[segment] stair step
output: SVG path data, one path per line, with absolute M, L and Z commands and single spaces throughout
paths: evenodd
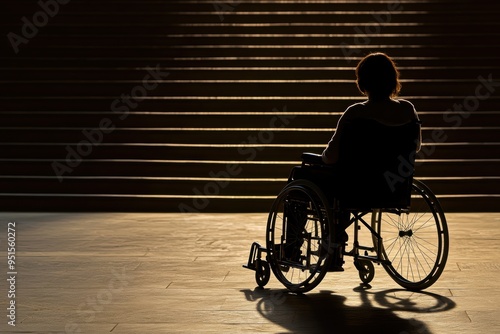
M 103 46 L 89 45 L 74 47 L 61 47 L 57 46 L 53 47 L 42 45 L 23 49 L 23 56 L 56 57 L 118 57 L 125 54 L 129 57 L 143 57 L 145 53 L 153 57 L 181 57 L 187 53 L 199 57 L 223 57 L 230 54 L 234 57 L 268 57 L 272 56 L 305 57 L 309 56 L 322 57 L 361 57 L 369 52 L 384 51 L 394 57 L 450 57 L 457 54 L 469 57 L 484 54 L 498 54 L 500 50 L 500 45 L 475 44 L 445 45 L 438 44 L 428 45 L 413 44 L 399 45 L 385 44 L 349 45 L 345 46 L 328 44 L 312 46 L 298 44 L 286 46 L 266 45 L 255 45 L 251 47 L 244 45 L 237 46 L 231 45 L 189 45 L 155 46 L 148 45 L 132 46 L 127 45 L 115 46 Z
M 87 68 L 56 68 L 52 67 L 40 68 L 24 68 L 0 69 L 1 80 L 8 80 L 14 84 L 24 81 L 33 81 L 33 84 L 43 80 L 58 81 L 101 81 L 105 80 L 118 82 L 131 81 L 140 82 L 148 73 L 145 67 L 154 68 L 159 64 L 162 72 L 168 72 L 169 76 L 164 79 L 173 80 L 180 83 L 190 81 L 213 80 L 231 80 L 235 81 L 250 80 L 286 80 L 299 83 L 304 80 L 342 80 L 353 83 L 355 79 L 354 62 L 343 61 L 342 63 L 329 61 L 313 62 L 302 60 L 251 61 L 251 63 L 232 60 L 224 60 L 211 62 L 202 60 L 192 61 L 177 61 L 173 63 L 163 63 L 159 60 L 148 62 L 143 68 L 117 68 L 116 70 Z M 478 77 L 488 78 L 489 74 L 495 81 L 500 75 L 500 67 L 493 65 L 487 67 L 488 61 L 482 59 L 481 63 L 486 66 L 473 66 L 469 67 L 459 66 L 433 66 L 401 67 L 402 81 L 406 90 L 407 83 L 419 84 L 427 80 L 442 81 L 462 81 L 479 83 Z M 67 62 L 72 63 L 81 60 L 75 59 Z M 59 64 L 63 63 L 65 59 L 60 59 Z M 497 61 L 492 59 L 491 63 Z M 115 61 L 110 59 L 110 63 Z
M 195 177 L 199 178 L 236 176 L 243 178 L 275 178 L 282 179 L 288 177 L 292 168 L 300 164 L 300 156 L 293 161 L 279 161 L 245 160 L 234 161 L 224 160 L 163 160 L 119 159 L 85 159 L 70 173 L 63 176 L 93 176 L 97 177 L 104 176 L 127 176 L 144 177 L 147 170 L 147 176 L 154 177 L 179 177 L 184 178 Z M 437 177 L 445 175 L 449 177 L 486 177 L 491 176 L 500 177 L 500 159 L 425 159 L 416 161 L 416 178 Z M 26 177 L 37 176 L 56 176 L 52 163 L 57 162 L 61 164 L 67 164 L 67 160 L 63 159 L 1 159 L 0 172 L 3 175 Z
M 200 143 L 223 146 L 238 145 L 244 142 L 271 143 L 275 145 L 298 145 L 307 144 L 319 146 L 325 146 L 333 134 L 336 123 L 323 124 L 331 128 L 303 128 L 302 124 L 295 128 L 280 128 L 284 125 L 276 118 L 269 118 L 267 127 L 230 130 L 241 126 L 241 123 L 224 124 L 225 128 L 220 128 L 221 124 L 213 123 L 214 128 L 165 128 L 139 129 L 118 128 L 112 129 L 107 127 L 102 130 L 97 127 L 100 123 L 96 122 L 92 128 L 65 129 L 61 128 L 14 128 L 0 129 L 0 143 L 4 148 L 13 142 L 21 144 L 37 143 L 37 146 L 42 143 L 57 145 L 76 145 L 82 141 L 91 141 L 102 146 L 115 144 L 116 148 L 121 149 L 118 144 L 131 145 L 138 142 L 153 145 L 196 145 Z M 465 138 L 468 143 L 500 142 L 500 127 L 449 127 L 441 127 L 423 128 L 422 137 L 424 142 L 451 143 L 463 142 Z M 270 122 L 277 124 L 275 129 L 268 126 Z M 12 144 L 14 151 L 16 146 Z
M 128 130 L 133 131 L 146 130 L 157 131 L 161 128 L 169 128 L 169 131 L 177 131 L 176 135 L 183 133 L 182 128 L 225 128 L 236 127 L 233 132 L 230 128 L 224 131 L 228 135 L 232 132 L 236 135 L 242 131 L 259 131 L 265 128 L 275 128 L 282 124 L 287 126 L 284 131 L 290 128 L 321 129 L 334 129 L 343 111 L 335 112 L 287 112 L 287 108 L 281 110 L 277 109 L 267 112 L 246 113 L 242 112 L 155 112 L 136 112 L 130 111 L 126 118 L 120 119 L 121 115 L 110 111 L 98 111 L 94 112 L 86 111 L 71 111 L 51 112 L 43 111 L 21 112 L 5 111 L 0 114 L 0 135 L 12 142 L 13 132 L 7 135 L 8 131 L 26 131 L 30 134 L 34 131 L 40 131 L 39 135 L 56 136 L 58 131 L 82 131 L 89 128 L 98 128 L 102 120 L 109 118 L 118 126 L 117 130 L 123 131 Z M 484 112 L 474 111 L 469 114 L 451 110 L 443 111 L 418 112 L 421 120 L 424 133 L 428 130 L 431 134 L 433 128 L 446 128 L 446 131 L 472 131 L 474 127 L 478 127 L 488 129 L 500 126 L 500 112 Z M 23 133 L 22 139 L 27 134 Z
M 362 97 L 356 96 L 334 97 L 329 96 L 313 97 L 283 97 L 279 96 L 265 97 L 250 97 L 246 98 L 234 97 L 217 96 L 213 97 L 150 97 L 137 104 L 133 111 L 158 112 L 174 111 L 183 112 L 201 111 L 208 112 L 266 112 L 276 109 L 281 110 L 285 108 L 292 112 L 343 112 L 350 104 L 363 101 Z M 24 97 L 0 97 L 0 111 L 96 111 L 111 110 L 111 104 L 117 99 L 116 110 L 120 112 L 125 109 L 125 105 L 120 102 L 119 96 L 89 96 L 85 97 L 71 96 L 32 97 L 26 96 Z M 461 105 L 468 96 L 403 96 L 411 101 L 419 112 L 452 110 L 455 104 Z M 499 104 L 500 97 L 496 94 L 478 104 L 474 112 L 500 111 Z
M 105 193 L 109 194 L 162 195 L 210 195 L 233 196 L 243 195 L 250 196 L 276 196 L 286 184 L 286 178 L 272 179 L 212 178 L 188 178 L 184 179 L 176 177 L 87 177 L 64 177 L 61 183 L 56 176 L 50 177 L 16 177 L 0 178 L 2 182 L 2 193 L 29 193 L 36 189 L 35 193 L 43 193 L 45 189 L 51 189 L 51 193 L 64 194 L 73 194 L 77 188 L 79 194 L 96 194 Z M 436 195 L 444 194 L 449 195 L 461 195 L 478 193 L 485 194 L 496 194 L 500 184 L 500 177 L 453 178 L 433 179 L 423 178 L 422 181 L 433 190 Z
M 39 71 L 43 74 L 53 70 L 56 75 L 68 74 L 68 71 L 74 71 L 79 75 L 60 79 L 71 79 L 80 78 L 80 75 L 88 74 L 90 78 L 99 78 L 108 74 L 113 78 L 117 74 L 127 75 L 144 72 L 158 64 L 163 69 L 171 71 L 178 70 L 190 71 L 203 70 L 252 71 L 271 69 L 279 71 L 318 71 L 322 70 L 349 71 L 354 71 L 358 57 L 329 57 L 311 56 L 301 57 L 287 56 L 247 57 L 233 57 L 229 55 L 218 57 L 189 57 L 185 55 L 182 57 L 164 57 L 160 58 L 146 57 L 124 57 L 120 58 L 100 57 L 91 58 L 71 57 L 1 57 L 2 63 L 1 72 L 6 74 L 10 72 L 22 74 L 33 73 L 33 77 L 26 76 L 29 79 L 33 79 Z M 479 62 L 475 64 L 470 64 L 470 60 L 464 57 L 450 57 L 441 58 L 431 57 L 422 57 L 417 59 L 412 57 L 394 57 L 402 73 L 408 72 L 413 75 L 406 77 L 411 78 L 421 70 L 442 71 L 442 74 L 454 74 L 443 70 L 462 71 L 472 70 L 476 72 L 485 69 L 498 70 L 499 66 L 495 63 L 496 57 L 482 56 L 477 58 Z M 30 62 L 30 67 L 22 66 L 26 62 Z M 137 77 L 123 77 L 130 79 L 137 79 Z M 43 75 L 41 79 L 51 78 Z M 79 66 L 75 66 L 75 62 L 80 62 Z M 458 79 L 461 77 L 449 77 L 453 79 Z M 150 62 L 142 66 L 142 62 Z M 13 75 L 12 79 L 17 79 Z M 318 74 L 321 72 L 312 72 Z
M 88 211 L 97 212 L 105 211 L 128 212 L 237 212 L 241 213 L 248 212 L 269 212 L 274 197 L 264 196 L 255 197 L 249 196 L 232 196 L 228 197 L 215 196 L 207 198 L 198 198 L 177 196 L 155 195 L 100 195 L 62 194 L 58 195 L 32 194 L 0 194 L 0 207 L 1 211 L 21 212 L 25 211 L 44 212 L 84 212 Z M 469 195 L 447 196 L 441 195 L 438 199 L 445 212 L 496 212 L 500 199 L 499 195 L 487 195 L 480 194 L 473 196 Z M 418 202 L 414 206 L 419 207 Z
M 10 97 L 21 97 L 26 96 L 26 91 L 32 91 L 31 96 L 117 96 L 138 86 L 143 89 L 135 94 L 164 97 L 175 96 L 216 96 L 220 94 L 229 97 L 276 96 L 306 96 L 310 97 L 319 96 L 354 96 L 359 93 L 354 80 L 324 80 L 320 82 L 296 82 L 284 80 L 277 82 L 262 81 L 258 82 L 215 82 L 211 81 L 203 82 L 181 82 L 174 80 L 162 80 L 162 82 L 156 82 L 148 75 L 146 84 L 156 88 L 147 91 L 144 87 L 145 81 L 140 80 L 116 81 L 88 81 L 84 82 L 78 81 L 18 81 L 0 81 L 0 90 Z M 467 81 L 443 80 L 420 80 L 418 81 L 402 82 L 403 86 L 402 94 L 406 92 L 416 95 L 448 96 L 451 90 L 456 96 L 465 96 L 474 91 L 478 85 L 478 80 Z M 480 93 L 490 95 L 486 88 L 482 88 Z
M 352 22 L 341 22 L 327 23 L 323 22 L 303 23 L 297 22 L 291 23 L 262 23 L 258 24 L 240 23 L 227 23 L 216 19 L 213 23 L 200 23 L 178 24 L 165 21 L 155 23 L 107 22 L 97 23 L 84 19 L 78 21 L 59 24 L 52 21 L 39 32 L 38 38 L 53 38 L 53 36 L 71 36 L 88 34 L 97 39 L 104 35 L 116 35 L 120 37 L 142 35 L 150 37 L 174 34 L 222 34 L 226 35 L 241 34 L 251 35 L 256 34 L 283 34 L 291 36 L 303 34 L 331 34 L 348 38 L 349 42 L 354 41 L 354 35 L 358 35 L 361 41 L 363 37 L 376 36 L 409 34 L 414 35 L 422 34 L 437 35 L 441 34 L 456 35 L 460 34 L 469 35 L 478 33 L 482 36 L 495 35 L 498 31 L 499 22 L 495 20 L 480 22 L 481 16 L 475 22 L 449 22 L 445 21 L 424 23 L 412 20 L 404 22 L 378 22 L 374 19 L 360 23 Z M 0 27 L 13 31 L 20 30 L 20 20 L 10 24 L 0 23 Z M 19 13 L 19 19 L 27 12 Z M 214 17 L 217 17 L 217 13 L 213 12 Z
M 301 156 L 302 152 L 313 151 L 320 153 L 325 145 L 302 145 L 264 144 L 238 144 L 233 147 L 222 147 L 206 146 L 202 144 L 194 146 L 179 146 L 175 144 L 168 145 L 164 144 L 145 144 L 141 143 L 127 144 L 114 144 L 104 143 L 97 146 L 93 146 L 88 143 L 69 146 L 65 144 L 57 145 L 39 144 L 41 145 L 25 144 L 14 145 L 8 144 L 2 146 L 2 156 L 6 159 L 63 159 L 71 152 L 84 152 L 77 155 L 73 153 L 76 161 L 91 155 L 92 159 L 145 159 L 156 160 L 160 159 L 185 160 L 210 160 L 219 157 L 224 157 L 229 160 L 253 160 L 258 156 L 260 160 L 278 161 L 294 159 Z M 500 147 L 500 142 L 486 143 L 431 143 L 423 143 L 422 149 L 418 156 L 423 159 L 497 159 Z

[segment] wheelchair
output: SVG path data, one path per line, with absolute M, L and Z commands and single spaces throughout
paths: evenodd
M 420 125 L 411 123 L 405 126 L 389 126 L 378 124 L 354 125 L 343 133 L 339 161 L 346 161 L 344 165 L 335 166 L 323 165 L 320 155 L 309 153 L 302 154 L 302 164 L 292 169 L 288 182 L 274 201 L 268 216 L 265 248 L 256 242 L 252 244 L 247 264 L 242 267 L 254 270 L 257 286 L 264 287 L 268 282 L 272 273 L 290 292 L 305 293 L 315 288 L 329 272 L 343 272 L 344 257 L 352 257 L 362 283 L 367 285 L 374 279 L 375 264 L 381 265 L 394 281 L 406 290 L 417 291 L 428 288 L 437 281 L 444 269 L 448 257 L 449 239 L 446 218 L 438 199 L 424 183 L 414 178 L 415 156 L 415 137 Z M 352 242 L 348 241 L 349 237 L 346 231 L 353 226 Z M 366 138 L 379 135 L 367 144 Z M 363 228 L 364 238 L 359 237 Z M 396 142 L 393 138 L 403 138 Z

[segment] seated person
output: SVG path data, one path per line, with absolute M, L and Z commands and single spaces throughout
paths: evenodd
M 357 85 L 360 92 L 368 97 L 366 101 L 354 104 L 347 108 L 339 120 L 334 134 L 321 156 L 322 164 L 332 166 L 331 170 L 324 170 L 324 168 L 294 169 L 290 179 L 303 178 L 319 181 L 315 184 L 333 184 L 343 177 L 337 168 L 340 164 L 339 157 L 340 157 L 341 139 L 344 130 L 350 126 L 356 126 L 361 120 L 389 126 L 395 126 L 420 123 L 418 116 L 414 107 L 409 101 L 397 98 L 401 85 L 399 81 L 399 73 L 392 59 L 383 53 L 372 53 L 363 58 L 358 64 L 356 68 Z M 339 213 L 339 229 L 336 242 L 341 245 L 340 253 L 347 239 L 346 229 L 350 223 L 349 211 Z M 342 271 L 342 255 L 336 254 L 331 266 L 332 271 Z M 420 126 L 418 126 L 416 135 L 410 138 L 417 138 L 414 144 L 417 152 L 420 148 L 421 142 Z M 355 138 L 359 142 L 369 142 L 371 138 Z M 330 189 L 341 189 L 342 187 L 329 186 Z M 338 197 L 339 193 L 329 194 Z M 344 190 L 331 190 L 335 192 Z M 393 138 L 388 138 L 391 143 Z

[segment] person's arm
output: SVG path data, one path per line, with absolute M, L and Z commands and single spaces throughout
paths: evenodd
M 414 119 L 418 122 L 418 130 L 416 148 L 416 152 L 419 152 L 421 148 L 421 140 L 422 136 L 421 131 L 421 122 L 419 118 L 418 114 L 415 108 L 412 103 L 408 102 L 410 105 L 412 109 Z
M 418 120 L 419 124 L 418 122 L 418 135 L 416 148 L 416 152 L 419 152 L 421 148 L 421 140 L 422 136 L 421 131 L 421 124 L 420 120 Z
M 338 145 L 336 140 L 335 134 L 334 134 L 329 142 L 327 146 L 322 153 L 322 159 L 323 163 L 328 164 L 334 164 L 338 159 Z
M 419 152 L 421 148 L 421 140 L 422 136 L 421 131 L 421 122 L 419 118 L 418 114 L 413 104 L 410 102 L 406 100 L 399 100 L 407 106 L 407 110 L 411 115 L 410 117 L 418 123 L 418 130 L 416 146 L 416 152 Z
M 345 124 L 347 122 L 351 119 L 352 113 L 351 108 L 348 108 L 340 118 L 337 124 L 336 130 L 331 139 L 328 143 L 322 154 L 322 161 L 326 164 L 333 164 L 337 162 L 339 157 L 340 139 L 340 135 Z

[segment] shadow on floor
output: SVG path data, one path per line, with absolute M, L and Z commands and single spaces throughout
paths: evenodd
M 283 333 L 393 333 L 401 334 L 418 333 L 432 333 L 424 322 L 414 319 L 415 315 L 419 313 L 441 312 L 450 310 L 455 307 L 455 303 L 448 298 L 427 292 L 411 292 L 400 289 L 385 290 L 372 293 L 369 286 L 360 286 L 353 290 L 360 295 L 359 306 L 346 305 L 347 297 L 336 295 L 333 291 L 325 290 L 299 295 L 289 293 L 285 290 L 274 290 L 257 288 L 253 290 L 242 290 L 248 301 L 257 302 L 257 311 L 265 318 L 283 327 Z M 393 311 L 403 311 L 408 312 L 408 317 L 402 318 Z M 357 300 L 349 300 L 349 304 L 358 304 Z

